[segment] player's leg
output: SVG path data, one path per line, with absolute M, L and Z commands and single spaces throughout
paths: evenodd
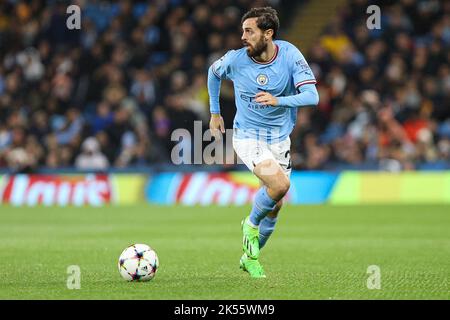
M 278 163 L 273 159 L 266 159 L 254 167 L 253 173 L 262 181 L 263 185 L 256 194 L 254 204 L 250 216 L 245 219 L 242 224 L 243 228 L 243 244 L 244 254 L 241 258 L 240 263 L 242 269 L 249 272 L 252 277 L 265 277 L 264 271 L 258 260 L 259 257 L 261 228 L 260 224 L 262 220 L 266 219 L 273 223 L 273 219 L 267 219 L 267 214 L 278 214 L 279 209 L 277 207 L 289 188 L 289 180 Z M 263 232 L 267 235 L 266 241 L 269 235 L 268 232 Z
M 269 213 L 273 212 L 277 213 L 276 208 L 278 203 L 284 196 L 287 192 L 290 186 L 289 180 L 284 173 L 280 165 L 273 159 L 267 159 L 262 161 L 254 167 L 253 172 L 262 182 L 263 186 L 256 193 L 253 207 L 249 216 L 243 223 L 244 239 L 244 250 L 249 257 L 256 259 L 259 257 L 259 227 L 260 223 Z
M 250 221 L 250 217 L 248 217 L 242 222 L 243 238 L 243 246 L 244 254 L 241 258 L 240 265 L 242 269 L 249 272 L 252 277 L 265 277 L 263 269 L 258 260 L 259 254 L 259 223 L 266 215 L 274 210 L 278 201 L 283 197 L 289 187 L 289 180 L 283 174 L 282 168 L 278 165 L 272 152 L 267 144 L 262 142 L 251 139 L 237 139 L 233 138 L 233 146 L 238 156 L 246 165 L 262 182 L 265 185 L 259 189 L 255 196 L 255 200 L 251 215 L 253 222 Z
M 253 173 L 259 178 L 263 185 L 258 191 L 255 198 L 255 204 L 250 215 L 250 222 L 257 227 L 263 219 L 270 213 L 270 218 L 276 218 L 281 208 L 283 198 L 289 189 L 290 187 L 290 182 L 289 177 L 277 161 L 273 159 L 268 159 L 255 166 Z
M 261 220 L 259 227 L 259 249 L 261 250 L 265 245 L 275 229 L 275 226 L 277 222 L 278 218 L 279 210 L 280 212 L 283 202 L 283 200 L 279 200 L 276 205 L 274 209 L 270 212 L 269 212 L 265 218 Z
M 268 212 L 272 211 L 275 204 L 272 199 L 267 196 L 267 188 L 260 188 L 255 197 L 255 203 L 250 215 L 253 222 L 250 221 L 249 216 L 242 221 L 243 241 L 243 249 L 246 254 L 253 259 L 257 259 L 259 255 L 259 249 L 258 230 L 259 220 L 263 218 Z M 258 171 L 265 171 L 257 168 L 266 168 L 266 162 L 270 160 L 274 161 L 274 157 L 267 144 L 261 141 L 254 139 L 237 139 L 233 136 L 233 146 L 238 156 L 253 173 L 256 169 Z M 258 212 L 261 208 L 265 211 L 262 213 Z M 257 216 L 261 214 L 260 218 Z
M 277 220 L 278 214 L 281 208 L 283 203 L 283 198 L 276 203 L 276 204 L 274 209 L 270 212 L 267 215 L 264 219 L 262 219 L 259 225 L 259 249 L 261 250 L 265 245 L 268 239 L 274 231 Z M 263 182 L 261 180 L 260 183 L 260 187 L 264 186 Z
M 260 250 L 264 247 L 267 241 L 273 233 L 276 224 L 278 220 L 278 216 L 280 211 L 283 204 L 283 198 L 277 202 L 277 203 L 274 209 L 260 222 L 259 229 L 259 242 Z M 290 151 L 290 146 L 291 144 L 289 137 L 283 141 L 269 146 L 275 159 L 283 170 L 286 176 L 290 179 L 291 170 Z

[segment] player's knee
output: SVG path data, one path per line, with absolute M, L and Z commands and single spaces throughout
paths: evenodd
M 275 188 L 275 190 L 280 199 L 287 193 L 290 187 L 290 183 L 289 179 L 285 178 L 286 179 L 280 179 L 277 184 Z
M 284 178 L 286 179 L 283 179 L 281 190 L 283 194 L 283 196 L 287 193 L 290 187 L 290 180 L 288 178 Z

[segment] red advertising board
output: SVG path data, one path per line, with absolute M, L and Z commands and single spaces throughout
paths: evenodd
M 194 174 L 185 174 L 179 182 L 178 188 L 174 189 L 176 202 L 188 205 L 207 205 L 214 204 L 225 205 L 234 204 L 239 205 L 251 203 L 253 198 L 260 185 L 252 185 L 247 182 L 240 181 L 231 173 L 196 173 Z
M 32 206 L 41 204 L 46 206 L 55 205 L 63 206 L 70 205 L 81 206 L 85 205 L 94 206 L 101 206 L 113 202 L 113 195 L 111 179 L 108 175 L 67 175 L 63 176 L 59 175 L 21 175 L 4 176 L 0 183 L 0 195 L 1 203 L 17 206 Z

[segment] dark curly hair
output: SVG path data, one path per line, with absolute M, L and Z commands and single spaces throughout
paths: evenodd
M 269 29 L 273 29 L 273 38 L 275 38 L 277 34 L 279 27 L 279 20 L 278 15 L 276 10 L 271 7 L 260 7 L 256 8 L 253 8 L 244 14 L 241 20 L 241 25 L 247 18 L 257 18 L 257 27 L 265 31 Z

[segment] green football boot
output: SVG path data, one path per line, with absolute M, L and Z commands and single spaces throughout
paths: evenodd
M 240 259 L 239 263 L 240 265 L 240 269 L 244 270 L 242 271 L 247 271 L 245 267 L 245 262 L 248 258 L 249 257 L 245 254 L 247 253 L 243 253 L 243 254 Z
M 259 262 L 258 260 L 252 259 L 250 258 L 244 253 L 240 260 L 240 268 L 244 271 L 249 273 L 252 278 L 266 278 L 266 276 L 263 268 Z
M 252 226 L 248 223 L 249 216 L 244 219 L 241 223 L 243 234 L 243 247 L 244 253 L 246 253 L 249 258 L 256 260 L 259 258 L 259 229 Z

